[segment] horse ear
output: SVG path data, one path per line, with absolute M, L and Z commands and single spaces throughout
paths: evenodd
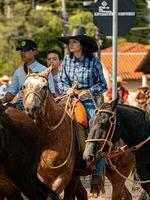
M 47 67 L 49 68 L 39 73 L 39 75 L 44 76 L 46 78 L 48 78 L 49 73 L 52 71 L 52 67 L 50 66 L 51 67 Z
M 117 95 L 117 98 L 111 102 L 111 106 L 113 111 L 115 110 L 119 100 L 119 95 Z

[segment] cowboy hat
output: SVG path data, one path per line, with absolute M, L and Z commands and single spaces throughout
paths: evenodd
M 4 76 L 0 78 L 0 82 L 9 82 L 10 80 L 8 76 L 6 75 L 4 75 Z
M 150 89 L 148 86 L 141 86 L 137 89 L 140 89 L 146 91 Z
M 68 44 L 70 39 L 74 39 L 79 40 L 82 44 L 83 46 L 87 47 L 88 50 L 92 52 L 97 52 L 98 50 L 98 46 L 95 40 L 92 38 L 86 35 L 85 30 L 85 28 L 81 27 L 77 29 L 74 29 L 71 35 L 72 36 L 69 36 L 57 37 L 58 40 L 66 44 Z

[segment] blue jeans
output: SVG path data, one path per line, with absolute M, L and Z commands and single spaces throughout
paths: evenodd
M 85 108 L 87 113 L 88 121 L 93 117 L 95 110 L 96 109 L 92 100 L 93 99 L 89 99 L 82 101 L 82 102 Z M 94 175 L 101 175 L 103 173 L 104 167 L 104 159 L 101 159 L 97 161 L 96 166 L 96 172 L 95 170 Z M 97 144 L 96 151 L 98 150 L 98 146 Z

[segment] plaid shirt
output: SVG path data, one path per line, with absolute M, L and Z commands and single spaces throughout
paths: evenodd
M 90 59 L 89 58 L 84 56 L 83 54 L 80 58 L 81 59 L 76 59 L 73 55 L 73 58 L 70 57 L 70 55 L 67 55 L 64 60 L 62 64 L 62 67 L 58 75 L 58 86 L 61 94 L 62 93 L 66 93 L 66 92 L 72 85 L 74 81 L 78 81 L 78 85 L 76 89 L 90 89 L 90 90 L 94 97 L 98 96 L 101 94 L 99 93 L 104 93 L 107 89 L 107 85 L 104 77 L 102 67 L 98 59 L 94 57 Z

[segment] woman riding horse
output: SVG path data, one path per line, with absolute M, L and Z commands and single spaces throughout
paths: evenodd
M 59 89 L 62 94 L 67 94 L 71 96 L 75 95 L 74 91 L 72 87 L 73 83 L 77 82 L 78 84 L 76 88 L 77 89 L 78 97 L 82 102 L 87 112 L 88 120 L 93 116 L 95 110 L 95 106 L 93 101 L 91 95 L 96 103 L 99 96 L 107 90 L 107 85 L 103 73 L 102 66 L 99 61 L 99 59 L 94 56 L 93 53 L 98 51 L 98 46 L 94 39 L 86 35 L 85 30 L 83 27 L 74 30 L 71 36 L 59 37 L 58 39 L 62 42 L 68 45 L 69 53 L 65 58 L 62 64 L 62 67 L 58 75 L 58 85 Z M 93 175 L 101 175 L 102 169 L 102 161 L 98 161 L 97 168 Z M 96 180 L 96 176 L 95 177 Z

